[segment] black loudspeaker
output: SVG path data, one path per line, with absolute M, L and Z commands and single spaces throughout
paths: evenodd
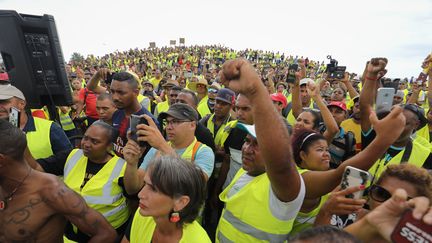
M 15 11 L 5 10 L 0 10 L 0 52 L 11 83 L 22 91 L 26 98 L 28 108 L 39 108 L 45 105 L 51 106 L 55 105 L 60 106 L 68 106 L 72 104 L 72 97 L 70 85 L 66 73 L 64 60 L 55 24 L 54 17 L 50 15 L 37 16 L 24 14 L 20 14 Z

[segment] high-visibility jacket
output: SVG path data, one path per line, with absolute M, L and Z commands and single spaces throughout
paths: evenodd
M 235 120 L 229 121 L 221 125 L 217 131 L 214 131 L 215 127 L 215 124 L 213 123 L 214 115 L 213 113 L 208 119 L 207 122 L 207 126 L 206 126 L 210 131 L 212 134 L 214 138 L 215 145 L 219 146 L 223 146 L 230 133 L 231 129 L 235 127 L 237 124 L 237 120 Z
M 288 240 L 288 235 L 291 231 L 293 225 L 294 219 L 285 221 L 278 219 L 272 215 L 269 203 L 269 198 L 271 185 L 268 177 L 266 173 L 257 176 L 234 195 L 228 198 L 228 193 L 240 177 L 247 172 L 240 168 L 230 184 L 219 196 L 221 201 L 225 202 L 225 207 L 223 210 L 216 233 L 216 242 L 284 242 Z
M 168 111 L 169 107 L 169 105 L 168 101 L 163 101 L 165 102 L 161 102 L 156 105 L 155 111 L 155 115 L 159 115 L 160 113 Z
M 209 108 L 208 105 L 208 96 L 206 96 L 202 99 L 201 99 L 197 107 L 197 109 L 201 117 L 205 117 L 207 114 L 211 114 L 212 113 Z
M 68 156 L 64 169 L 64 183 L 73 190 L 82 196 L 90 207 L 101 213 L 114 228 L 118 228 L 127 222 L 130 212 L 128 207 L 126 198 L 124 197 L 122 188 L 118 183 L 119 178 L 124 176 L 126 166 L 126 162 L 122 158 L 115 156 L 106 163 L 98 173 L 91 178 L 89 180 L 81 190 L 81 186 L 85 177 L 88 158 L 83 153 L 82 149 L 74 149 Z
M 142 105 L 149 111 L 151 110 L 150 99 L 148 97 L 141 94 L 140 93 L 137 97 L 138 102 Z
M 129 241 L 131 243 L 150 243 L 152 240 L 153 234 L 156 227 L 156 223 L 152 217 L 145 217 L 140 214 L 138 209 L 135 214 L 131 225 Z M 182 243 L 198 242 L 201 243 L 210 243 L 211 241 L 208 236 L 205 230 L 199 225 L 197 221 L 193 221 L 192 223 L 183 225 L 182 232 L 182 236 L 179 242 Z
M 419 129 L 416 133 L 417 136 L 420 136 L 424 138 L 430 143 L 431 141 L 430 135 L 429 126 L 426 124 L 423 128 Z
M 429 148 L 425 147 L 415 140 L 412 140 L 412 150 L 409 157 L 408 161 L 402 161 L 405 152 L 407 147 L 401 151 L 395 156 L 389 160 L 388 160 L 387 156 L 376 161 L 374 165 L 369 169 L 369 173 L 374 177 L 372 182 L 377 180 L 388 165 L 395 164 L 399 164 L 405 162 L 412 164 L 418 167 L 422 167 L 424 163 L 428 157 L 431 152 Z M 386 164 L 386 159 L 388 161 Z
M 33 117 L 35 127 L 35 131 L 26 131 L 27 144 L 30 151 L 34 159 L 46 158 L 54 154 L 52 150 L 50 138 L 50 132 L 51 126 L 53 122 L 49 120 L 41 119 L 42 118 Z
M 64 131 L 69 131 L 75 129 L 75 126 L 70 116 L 69 117 L 69 113 L 63 113 L 59 108 L 58 111 L 59 116 L 60 120 L 60 123 Z
M 185 150 L 181 156 L 182 159 L 193 162 L 195 161 L 196 155 L 202 148 L 206 147 L 208 146 L 199 142 L 195 137 L 194 140 Z M 155 155 L 158 156 L 159 156 L 160 153 L 159 152 Z M 171 142 L 169 142 L 168 143 L 171 147 Z

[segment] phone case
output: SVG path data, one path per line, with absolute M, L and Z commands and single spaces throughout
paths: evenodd
M 393 88 L 379 88 L 377 93 L 376 104 L 376 111 L 390 111 L 393 104 L 393 98 L 395 93 L 395 89 Z
M 407 210 L 402 216 L 400 220 L 392 232 L 391 237 L 392 242 L 399 243 L 419 242 L 428 243 L 432 243 L 432 225 L 426 225 L 423 221 L 414 219 L 412 215 L 412 210 Z
M 350 187 L 354 187 L 362 185 L 366 185 L 370 179 L 370 174 L 366 171 L 353 167 L 349 166 L 347 166 L 343 175 L 341 183 L 341 187 L 342 189 L 346 189 Z M 363 195 L 363 191 L 359 191 L 352 194 L 347 195 L 346 197 L 349 198 L 358 199 L 362 198 Z

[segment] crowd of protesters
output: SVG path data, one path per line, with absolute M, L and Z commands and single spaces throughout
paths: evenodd
M 387 58 L 368 59 L 362 75 L 338 70 L 333 58 L 329 64 L 297 56 L 249 49 L 238 51 L 219 46 L 192 46 L 139 49 L 71 60 L 66 66 L 74 102 L 71 106 L 57 107 L 57 115 L 48 114 L 45 108 L 27 109 L 25 95 L 13 85 L 4 69 L 0 70 L 0 242 L 279 242 L 388 242 L 397 223 L 407 209 L 412 209 L 414 218 L 432 226 L 432 67 L 432 56 L 428 56 L 418 67 L 427 71 L 418 78 L 387 79 Z M 360 185 L 344 187 L 342 182 L 347 167 L 367 171 L 371 176 Z M 382 87 L 393 87 L 394 96 L 385 109 L 380 102 Z M 21 113 L 17 127 L 8 122 L 12 107 Z

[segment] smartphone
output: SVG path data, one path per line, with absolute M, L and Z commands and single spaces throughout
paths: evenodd
M 14 107 L 11 107 L 9 115 L 9 122 L 14 126 L 19 128 L 20 124 L 20 111 Z
M 132 114 L 130 119 L 130 123 L 131 139 L 138 143 L 139 143 L 139 146 L 144 147 L 148 145 L 148 143 L 143 141 L 140 141 L 138 142 L 136 133 L 137 131 L 136 127 L 140 124 L 144 124 L 148 125 L 148 123 L 146 119 L 142 116 Z
M 413 217 L 411 208 L 410 210 L 405 211 L 391 234 L 391 238 L 392 242 L 398 243 L 421 242 L 427 243 L 432 241 L 432 225 L 425 224 L 422 220 L 418 220 Z
M 376 109 L 377 113 L 380 112 L 386 111 L 390 111 L 393 103 L 393 98 L 395 93 L 395 89 L 394 88 L 390 88 L 384 87 L 378 89 L 376 100 Z
M 297 72 L 298 68 L 298 64 L 290 64 L 288 70 L 288 72 L 286 80 L 287 83 L 295 83 L 295 78 L 296 80 L 295 73 Z
M 350 187 L 357 187 L 361 185 L 362 185 L 366 186 L 368 182 L 369 182 L 371 177 L 369 173 L 368 172 L 351 166 L 347 166 L 342 177 L 341 186 L 342 190 L 346 189 Z M 362 198 L 363 194 L 363 191 L 359 191 L 352 194 L 346 195 L 347 198 L 358 199 Z

